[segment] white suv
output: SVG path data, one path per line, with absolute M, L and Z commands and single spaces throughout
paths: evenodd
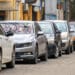
M 7 29 L 7 27 L 3 27 L 5 26 L 4 22 L 0 22 L 0 72 L 2 68 L 2 64 L 6 64 L 6 67 L 9 68 L 14 68 L 15 62 L 15 47 L 13 42 L 14 41 L 10 39 L 9 36 L 12 36 L 13 34 L 10 30 L 8 31 L 9 26 Z

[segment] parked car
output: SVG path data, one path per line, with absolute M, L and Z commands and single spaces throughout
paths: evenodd
M 61 32 L 62 45 L 62 49 L 64 50 L 66 54 L 71 54 L 69 53 L 73 52 L 73 47 L 72 49 L 73 45 L 72 47 L 73 44 L 71 43 L 70 34 L 69 25 L 67 21 L 63 20 L 55 20 L 53 21 L 52 21 L 57 27 Z
M 72 22 L 69 22 L 70 30 L 70 34 L 71 40 L 73 44 L 73 48 L 75 51 L 75 22 L 74 21 L 70 21 Z
M 11 28 L 11 29 L 14 34 L 12 37 L 9 38 L 12 39 L 15 44 L 16 56 L 16 60 L 19 59 L 23 59 L 25 61 L 26 60 L 30 60 L 34 63 L 36 64 L 37 62 L 38 57 L 42 60 L 47 61 L 47 48 L 46 50 L 47 47 L 46 38 L 38 25 L 35 24 L 35 22 L 29 21 L 9 21 L 8 20 L 7 25 L 9 24 Z
M 56 58 L 62 55 L 61 41 L 60 32 L 55 25 L 54 23 L 53 25 L 53 23 L 49 21 L 44 21 L 46 22 L 43 21 L 39 21 L 41 22 L 36 22 L 41 28 L 45 35 L 47 39 L 48 49 L 48 57 L 54 56 Z
M 4 64 L 6 64 L 6 67 L 9 68 L 14 68 L 15 64 L 15 44 L 12 42 L 14 41 L 9 38 L 10 37 L 14 36 L 13 35 L 12 31 L 11 30 L 7 30 L 6 25 L 6 23 L 2 22 L 0 22 L 0 72 L 2 68 L 3 63 Z M 9 26 L 8 27 L 9 29 Z

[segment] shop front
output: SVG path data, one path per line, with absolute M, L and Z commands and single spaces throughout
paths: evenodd
M 24 20 L 36 20 L 37 19 L 36 15 L 36 12 L 34 12 L 34 8 L 33 4 L 34 4 L 39 0 L 25 0 L 24 7 L 23 5 L 24 9 L 23 7 L 24 12 L 23 10 L 24 16 Z M 35 16 L 36 18 L 34 18 Z
M 17 10 L 12 7 L 14 6 L 11 6 L 11 1 L 9 0 L 2 0 L 4 1 L 0 0 L 0 20 L 13 20 L 13 11 L 15 11 Z

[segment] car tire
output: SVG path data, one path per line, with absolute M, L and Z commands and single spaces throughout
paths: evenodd
M 8 63 L 6 63 L 6 67 L 9 68 L 14 68 L 15 66 L 15 51 L 13 51 L 12 56 L 12 61 Z
M 46 46 L 45 50 L 45 54 L 42 55 L 41 58 L 42 61 L 47 61 L 48 57 L 48 52 L 47 47 L 49 46 Z
M 42 60 L 40 61 L 47 61 L 48 57 L 46 52 L 44 55 L 42 55 L 40 59 Z
M 2 68 L 2 53 L 0 51 L 0 72 Z
M 62 55 L 62 51 L 59 51 L 59 57 L 63 56 Z
M 65 51 L 66 54 L 70 54 L 70 45 Z
M 59 49 L 59 57 L 63 56 L 62 55 L 62 49 L 61 42 L 62 44 L 61 40 L 58 45 Z
M 57 45 L 55 48 L 56 52 L 55 50 L 54 58 L 58 58 L 59 56 L 59 49 Z
M 72 45 L 70 49 L 70 51 L 72 54 L 74 50 L 73 45 Z
M 35 56 L 33 60 L 32 61 L 33 64 L 37 64 L 38 62 L 37 58 L 38 60 L 38 47 L 36 45 L 35 52 Z

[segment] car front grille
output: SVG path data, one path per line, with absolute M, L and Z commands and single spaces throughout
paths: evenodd
M 20 44 L 15 44 L 16 49 L 17 48 L 28 47 L 32 45 L 32 43 L 22 43 Z

